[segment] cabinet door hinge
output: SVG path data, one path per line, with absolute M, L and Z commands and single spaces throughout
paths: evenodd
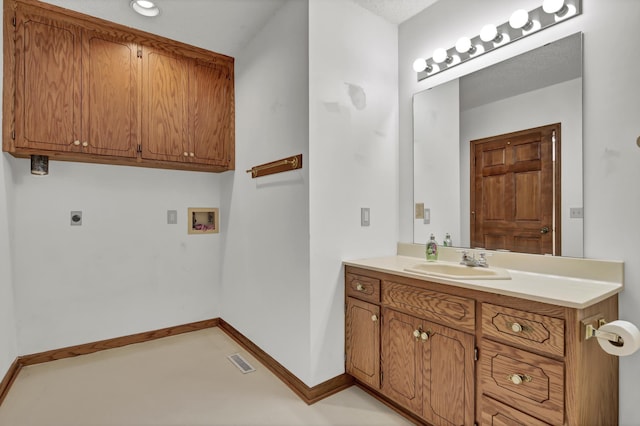
M 474 349 L 474 361 L 478 361 L 479 357 L 479 352 L 477 347 L 475 348 Z
M 137 147 L 137 148 L 136 152 L 138 153 L 142 153 L 142 148 L 140 143 Z

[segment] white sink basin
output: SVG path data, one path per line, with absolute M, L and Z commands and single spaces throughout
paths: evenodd
M 512 279 L 507 270 L 501 268 L 489 267 L 472 267 L 450 262 L 424 262 L 405 269 L 405 271 L 423 275 L 440 277 L 452 279 L 471 280 Z

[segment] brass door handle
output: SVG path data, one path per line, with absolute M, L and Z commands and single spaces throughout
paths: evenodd
M 545 226 L 541 228 L 540 232 L 541 234 L 545 234 L 549 232 L 549 227 Z

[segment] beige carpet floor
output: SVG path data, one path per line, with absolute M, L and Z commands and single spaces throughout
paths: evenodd
M 260 425 L 291 426 L 315 425 L 376 426 L 410 425 L 409 422 L 355 386 L 309 406 L 301 400 L 282 382 L 218 328 L 199 331 L 23 368 L 0 408 L 0 426 L 188 426 L 231 425 L 256 426 Z M 243 374 L 226 356 L 239 352 L 257 371 Z

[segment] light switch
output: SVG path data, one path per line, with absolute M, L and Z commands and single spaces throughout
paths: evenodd
M 361 226 L 365 227 L 370 225 L 370 208 L 361 208 Z
M 424 209 L 424 224 L 430 224 L 430 210 L 431 209 L 428 208 Z

